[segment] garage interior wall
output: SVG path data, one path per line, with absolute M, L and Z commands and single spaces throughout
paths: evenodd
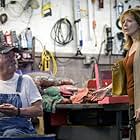
M 4 24 L 0 24 L 0 30 L 4 31 L 9 31 L 14 30 L 18 34 L 22 33 L 27 27 L 31 28 L 33 36 L 36 38 L 35 45 L 35 52 L 38 53 L 42 52 L 44 46 L 46 50 L 55 53 L 57 59 L 59 59 L 58 64 L 58 71 L 56 76 L 72 78 L 74 81 L 79 82 L 79 86 L 85 85 L 85 80 L 92 78 L 92 71 L 93 67 L 92 63 L 88 65 L 85 65 L 85 57 L 89 56 L 90 58 L 99 56 L 99 53 L 101 53 L 99 64 L 100 70 L 108 69 L 112 68 L 110 66 L 114 61 L 117 58 L 122 54 L 121 46 L 122 40 L 119 40 L 117 35 L 122 31 L 116 27 L 116 22 L 119 17 L 121 11 L 133 7 L 140 6 L 140 0 L 94 0 L 93 3 L 89 0 L 80 0 L 80 13 L 81 18 L 80 22 L 81 26 L 81 31 L 83 43 L 81 50 L 81 54 L 77 56 L 77 48 L 76 31 L 74 21 L 74 9 L 73 4 L 74 0 L 45 0 L 51 3 L 50 7 L 51 9 L 51 16 L 42 17 L 41 12 L 41 6 L 43 0 L 38 0 L 39 5 L 39 9 L 31 9 L 30 7 L 24 10 L 23 10 L 28 0 L 17 0 L 15 4 L 9 4 L 11 0 L 6 0 L 6 8 L 0 8 L 0 14 L 5 13 L 8 15 L 8 21 Z M 56 22 L 61 18 L 65 18 L 69 20 L 72 26 L 74 37 L 71 42 L 64 46 L 59 46 L 51 39 L 50 34 L 53 27 Z M 113 42 L 112 47 L 112 53 L 115 54 L 111 56 L 109 55 L 105 55 L 106 39 L 106 27 L 110 27 L 112 31 Z M 95 29 L 93 29 L 92 24 L 93 20 L 97 21 Z M 36 69 L 38 68 L 39 58 L 37 55 L 36 62 Z

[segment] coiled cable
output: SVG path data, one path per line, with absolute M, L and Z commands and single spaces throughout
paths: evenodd
M 72 41 L 73 39 L 73 33 L 72 26 L 70 22 L 67 18 L 62 18 L 58 20 L 53 27 L 51 31 L 51 34 L 50 35 L 53 40 L 59 45 L 62 46 L 66 45 Z M 64 28 L 62 27 L 65 27 L 65 31 L 64 33 Z

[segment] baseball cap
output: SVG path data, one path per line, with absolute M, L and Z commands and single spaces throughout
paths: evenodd
M 9 46 L 10 45 L 3 45 L 1 46 L 0 47 L 0 54 L 5 54 L 13 50 L 13 51 L 17 52 L 19 50 L 17 48 Z

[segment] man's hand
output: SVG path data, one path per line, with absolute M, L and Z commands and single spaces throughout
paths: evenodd
M 3 103 L 5 104 L 1 104 L 0 107 L 0 112 L 1 112 L 9 116 L 16 116 L 18 112 L 18 109 L 14 106 L 13 105 L 8 103 Z

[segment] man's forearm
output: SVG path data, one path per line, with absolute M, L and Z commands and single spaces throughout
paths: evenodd
M 37 103 L 33 103 L 31 107 L 24 108 L 20 108 L 20 116 L 33 117 L 42 116 L 43 115 L 43 111 L 42 102 L 40 101 L 35 102 Z

